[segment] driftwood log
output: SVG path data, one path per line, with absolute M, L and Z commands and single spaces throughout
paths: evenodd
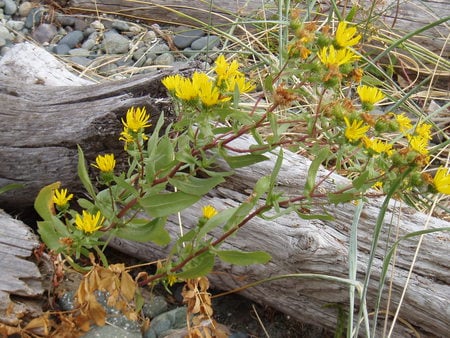
M 0 197 L 0 206 L 18 207 L 31 204 L 41 186 L 60 180 L 64 186 L 79 188 L 76 172 L 76 145 L 81 144 L 91 162 L 98 152 L 116 152 L 119 157 L 123 146 L 116 140 L 120 129 L 120 118 L 131 105 L 144 105 L 155 115 L 164 110 L 170 111 L 165 94 L 160 84 L 162 73 L 135 77 L 128 80 L 80 86 L 60 87 L 31 84 L 17 84 L 13 79 L 5 77 L 0 82 L 0 111 L 2 132 L 0 136 L 0 187 L 10 182 L 26 184 L 26 188 Z M 224 247 L 245 250 L 267 250 L 273 258 L 267 265 L 256 265 L 245 267 L 232 266 L 218 262 L 215 273 L 210 276 L 213 285 L 227 290 L 255 281 L 282 274 L 305 273 L 320 273 L 346 278 L 348 269 L 348 248 L 349 230 L 355 205 L 328 206 L 328 212 L 335 217 L 334 221 L 303 220 L 293 215 L 285 215 L 273 221 L 255 219 L 243 228 L 239 235 L 226 241 Z M 425 236 L 411 275 L 400 313 L 400 318 L 426 337 L 445 337 L 450 331 L 450 307 L 450 263 L 448 259 L 450 236 L 445 231 Z M 345 308 L 348 303 L 348 289 L 343 285 L 316 279 L 287 278 L 276 281 L 260 284 L 241 293 L 254 301 L 269 305 L 290 315 L 295 319 L 333 329 L 336 325 L 337 309 L 325 305 L 338 304 Z M 374 264 L 373 279 L 368 292 L 369 312 L 373 303 L 385 248 L 390 246 L 396 237 L 425 228 L 449 227 L 449 223 L 417 212 L 397 202 L 391 202 Z M 239 169 L 221 186 L 199 203 L 183 212 L 182 217 L 183 224 L 187 229 L 195 223 L 201 205 L 211 204 L 220 210 L 237 205 L 249 196 L 254 182 L 263 175 L 270 174 L 274 163 L 273 155 L 270 160 L 245 169 Z M 395 268 L 390 273 L 390 312 L 395 311 L 405 285 L 418 238 L 401 241 L 396 255 Z M 363 278 L 370 248 L 370 240 L 382 199 L 371 199 L 365 204 L 358 229 L 358 280 Z M 291 195 L 302 191 L 310 161 L 298 155 L 287 151 L 279 179 L 279 188 Z M 111 245 L 125 253 L 147 260 L 164 257 L 170 248 L 160 248 L 153 245 L 116 240 Z M 325 181 L 324 189 L 331 190 L 337 185 L 346 183 L 345 178 L 332 174 Z M 412 334 L 408 327 L 397 322 L 393 337 L 407 337 Z M 178 230 L 178 223 L 173 218 L 166 226 L 175 237 Z M 248 146 L 252 139 L 241 138 L 235 146 Z M 323 168 L 319 174 L 318 180 L 330 174 Z M 387 302 L 384 295 L 383 304 Z
M 226 24 L 230 25 L 236 21 L 236 16 L 245 19 L 240 21 L 246 23 L 245 17 L 260 17 L 264 11 L 267 18 L 277 13 L 274 0 L 245 1 L 227 0 L 214 1 L 194 0 L 189 1 L 177 0 L 95 0 L 69 0 L 64 9 L 69 12 L 108 13 L 120 15 L 125 17 L 138 18 L 146 21 L 167 24 L 200 26 L 204 23 L 219 27 Z M 450 17 L 450 2 L 446 0 L 425 1 L 421 0 L 391 0 L 383 1 L 360 0 L 351 2 L 345 1 L 337 1 L 339 10 L 343 13 L 348 13 L 352 5 L 357 5 L 359 19 L 363 20 L 369 16 L 380 18 L 382 23 L 380 29 L 384 30 L 385 34 L 398 34 L 403 35 L 419 29 L 433 22 L 446 17 Z M 442 57 L 450 57 L 450 45 L 447 40 L 450 30 L 448 23 L 443 23 L 412 38 L 417 43 L 438 54 L 443 50 Z M 332 10 L 330 0 L 318 0 L 316 11 L 323 13 L 328 13 Z M 299 7 L 307 8 L 304 2 L 300 2 Z M 374 11 L 370 10 L 375 2 Z

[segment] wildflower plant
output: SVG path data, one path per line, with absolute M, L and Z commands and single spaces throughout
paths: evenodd
M 366 78 L 361 66 L 364 61 L 358 50 L 361 37 L 356 26 L 349 22 L 340 22 L 333 34 L 331 26 L 302 21 L 295 16 L 290 24 L 292 35 L 286 50 L 286 64 L 274 74 L 269 74 L 259 95 L 250 109 L 240 103 L 246 94 L 255 91 L 256 86 L 245 74 L 238 60 L 228 60 L 222 55 L 217 58 L 209 74 L 197 71 L 189 75 L 184 74 L 170 75 L 161 80 L 174 102 L 177 119 L 165 127 L 162 113 L 153 127 L 145 107 L 130 107 L 122 121 L 123 131 L 118 135 L 128 155 L 128 169 L 122 173 L 116 171 L 114 154 L 99 155 L 92 166 L 100 171 L 101 188 L 96 187 L 89 176 L 83 151 L 79 149 L 78 174 L 90 198 L 78 198 L 79 213 L 67 208 L 57 214 L 53 211 L 53 202 L 59 207 L 68 203 L 67 191 L 56 190 L 58 185 L 44 186 L 34 205 L 44 221 L 39 222 L 39 233 L 50 249 L 69 257 L 88 256 L 93 249 L 107 265 L 102 252 L 111 237 L 117 237 L 143 242 L 153 242 L 161 246 L 172 245 L 169 257 L 158 264 L 156 273 L 140 280 L 141 284 L 159 281 L 166 283 L 205 276 L 213 269 L 215 258 L 238 265 L 269 262 L 270 256 L 263 251 L 247 252 L 220 249 L 221 244 L 255 217 L 263 217 L 270 212 L 271 217 L 292 211 L 303 217 L 329 219 L 331 214 L 313 214 L 314 207 L 326 203 L 347 203 L 394 191 L 398 197 L 414 192 L 450 193 L 450 176 L 447 168 L 440 168 L 434 178 L 421 173 L 430 161 L 431 124 L 421 122 L 415 126 L 406 115 L 393 112 L 375 113 L 374 109 L 384 100 L 390 99 L 383 89 L 365 83 Z M 198 221 L 195 227 L 175 238 L 171 237 L 165 227 L 168 218 L 197 203 L 214 188 L 225 182 L 235 169 L 267 160 L 268 151 L 279 155 L 271 175 L 259 178 L 249 196 L 240 206 L 222 210 L 206 204 L 198 213 Z M 313 158 L 304 190 L 297 196 L 285 196 L 276 188 L 277 176 L 282 164 L 284 148 L 305 152 Z M 320 164 L 327 164 L 338 173 L 346 173 L 352 182 L 331 192 L 319 192 L 316 177 Z M 232 143 L 244 135 L 251 135 L 256 143 L 243 150 Z M 284 133 L 290 127 L 304 125 L 303 132 L 287 138 Z M 216 171 L 218 161 L 225 161 L 231 170 Z M 210 235 L 211 231 L 221 232 L 217 238 Z

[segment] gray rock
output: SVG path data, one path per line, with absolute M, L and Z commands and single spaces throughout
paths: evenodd
M 101 327 L 95 326 L 82 337 L 87 338 L 95 338 L 93 337 L 102 338 L 141 338 L 142 334 L 139 332 L 129 332 L 119 327 L 107 325 Z
M 124 21 L 120 20 L 115 20 L 114 22 L 113 20 L 111 27 L 119 31 L 129 31 L 130 28 L 128 23 Z
M 138 60 L 142 59 L 142 58 L 146 59 L 145 55 L 148 49 L 148 48 L 144 46 L 145 47 L 138 48 L 133 54 L 133 60 L 137 61 Z
M 54 38 L 57 32 L 57 29 L 55 25 L 51 24 L 43 23 L 36 27 L 36 28 L 32 33 L 32 35 L 33 39 L 34 39 L 40 43 L 49 42 Z
M 8 45 L 5 40 L 2 39 L 0 39 L 0 52 L 0 56 L 3 56 L 11 50 L 11 45 Z M 4 43 L 2 47 L 2 42 L 1 40 L 3 40 L 3 41 L 5 44 Z
M 93 48 L 96 44 L 96 40 L 91 38 L 89 38 L 83 42 L 81 46 L 84 49 L 89 50 L 93 49 Z
M 103 24 L 98 20 L 93 21 L 90 25 L 90 27 L 98 31 L 103 30 L 105 28 Z
M 2 52 L 5 45 L 6 47 L 7 42 L 4 38 L 0 37 L 0 47 L 2 47 Z M 2 54 L 3 56 L 3 53 Z
M 115 31 L 108 31 L 104 34 L 104 38 L 102 44 L 102 50 L 109 54 L 123 54 L 128 52 L 130 42 L 129 39 L 121 35 Z
M 149 338 L 164 337 L 169 330 L 182 328 L 186 326 L 186 307 L 179 307 L 167 312 L 161 314 L 156 317 L 151 321 L 151 325 L 149 329 L 144 333 L 143 338 Z
M 89 65 L 92 61 L 92 60 L 86 57 L 80 56 L 72 56 L 74 57 L 70 57 L 69 60 L 74 63 L 82 66 L 85 67 L 89 66 Z
M 148 51 L 147 54 L 147 58 L 149 58 L 153 60 L 159 55 L 169 51 L 170 50 L 167 44 L 163 43 L 152 46 Z
M 86 57 L 90 55 L 90 54 L 89 50 L 82 48 L 74 48 L 69 51 L 69 55 L 76 56 Z
M 17 10 L 17 5 L 15 1 L 13 0 L 3 0 L 4 2 L 4 6 L 3 10 L 5 15 L 13 15 Z
M 25 27 L 30 29 L 32 28 L 41 21 L 43 13 L 45 12 L 45 9 L 43 8 L 32 8 L 26 18 L 25 23 Z
M 33 7 L 33 4 L 27 0 L 19 5 L 18 12 L 20 17 L 24 17 L 28 16 L 28 15 Z
M 178 33 L 174 36 L 173 41 L 176 47 L 180 49 L 183 49 L 189 46 L 196 40 L 201 37 L 205 34 L 202 30 L 197 29 L 193 29 L 193 30 L 184 31 Z
M 194 57 L 199 54 L 199 51 L 197 50 L 193 50 L 193 49 L 189 47 L 184 49 L 183 48 L 182 54 L 183 52 L 183 55 L 189 58 Z
M 13 34 L 11 34 L 9 30 L 2 24 L 0 22 L 0 38 L 4 39 L 6 44 L 7 41 L 12 41 L 14 38 Z
M 152 42 L 156 41 L 157 37 L 155 32 L 153 31 L 147 31 L 142 38 L 142 41 L 148 43 L 152 43 Z
M 56 17 L 56 21 L 58 22 L 63 26 L 73 26 L 75 23 L 75 18 L 72 16 L 59 13 L 57 13 L 55 19 Z
M 145 317 L 152 318 L 153 318 L 160 314 L 168 310 L 168 305 L 165 299 L 165 297 L 159 296 L 152 296 L 148 303 L 144 304 L 142 311 Z
M 13 30 L 17 31 L 21 31 L 24 27 L 24 22 L 22 21 L 10 20 L 6 22 L 6 26 Z
M 219 36 L 211 35 L 209 36 L 202 37 L 196 40 L 191 44 L 191 48 L 194 50 L 201 50 L 207 48 L 207 49 L 211 49 L 219 44 L 220 40 Z
M 157 58 L 153 60 L 153 63 L 156 65 L 172 65 L 175 60 L 173 55 L 170 53 L 164 53 L 160 55 L 156 57 Z
M 64 44 L 58 44 L 53 48 L 53 52 L 56 54 L 61 55 L 67 55 L 71 49 L 68 45 Z
M 98 71 L 100 75 L 104 75 L 108 76 L 115 73 L 118 67 L 117 65 L 113 63 L 108 63 L 110 64 L 106 64 L 99 67 Z
M 75 31 L 70 32 L 61 39 L 58 43 L 59 44 L 65 44 L 69 46 L 70 48 L 74 48 L 82 41 L 84 37 L 83 32 L 74 30 Z

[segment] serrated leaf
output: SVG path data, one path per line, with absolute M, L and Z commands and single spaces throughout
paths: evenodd
M 315 182 L 318 170 L 319 170 L 321 164 L 329 155 L 329 149 L 327 148 L 322 148 L 318 153 L 315 158 L 311 163 L 308 171 L 307 180 L 305 185 L 304 192 L 305 196 L 309 196 L 315 186 Z
M 170 243 L 170 237 L 168 231 L 164 227 L 166 223 L 166 217 L 162 217 L 160 218 L 156 218 L 150 221 L 146 220 L 134 220 L 123 227 L 119 228 L 115 233 L 115 236 L 125 239 L 130 240 L 137 242 L 153 242 L 158 245 L 162 246 L 166 245 Z
M 157 194 L 142 198 L 140 201 L 140 204 L 150 216 L 155 217 L 164 217 L 181 211 L 187 208 L 197 202 L 201 197 L 201 196 L 189 194 L 179 191 L 178 192 L 168 193 L 163 193 Z
M 239 168 L 246 167 L 251 165 L 257 163 L 268 160 L 268 157 L 258 154 L 247 154 L 249 155 L 233 156 L 225 156 L 224 158 L 230 167 L 234 169 Z
M 243 266 L 254 264 L 264 264 L 270 261 L 271 257 L 267 252 L 261 251 L 246 252 L 234 250 L 219 250 L 214 252 L 221 260 L 227 263 Z
M 196 258 L 192 261 L 187 264 L 183 272 L 176 274 L 177 277 L 181 279 L 188 279 L 200 277 L 205 276 L 212 271 L 215 262 L 214 255 L 209 252 L 205 252 L 205 253 Z
M 78 164 L 77 169 L 78 175 L 84 187 L 90 196 L 94 199 L 95 199 L 96 195 L 94 187 L 91 181 L 87 170 L 86 165 L 84 154 L 81 147 L 78 144 Z
M 200 178 L 194 177 L 190 175 L 181 175 L 173 178 L 169 178 L 169 183 L 171 184 L 179 190 L 188 194 L 197 195 L 205 195 L 216 186 L 221 183 L 225 181 L 222 176 L 217 176 L 206 178 Z
M 56 213 L 54 207 L 53 198 L 54 190 L 60 188 L 61 182 L 55 182 L 44 187 L 40 190 L 36 198 L 34 203 L 34 207 L 36 211 L 42 219 L 46 221 L 51 220 L 53 216 Z

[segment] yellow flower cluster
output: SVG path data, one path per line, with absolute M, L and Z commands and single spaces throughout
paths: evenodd
M 105 219 L 101 214 L 99 210 L 95 215 L 91 214 L 85 210 L 83 210 L 82 215 L 81 217 L 78 213 L 75 218 L 75 223 L 77 228 L 87 234 L 91 234 L 91 233 L 95 232 L 101 228 L 103 223 Z
M 218 213 L 216 209 L 212 206 L 211 205 L 207 205 L 203 207 L 202 208 L 202 216 L 207 219 L 209 219 L 213 217 Z
M 119 140 L 126 142 L 125 143 L 125 151 L 128 147 L 128 145 L 134 143 L 135 141 L 139 141 L 139 135 L 144 140 L 149 139 L 144 133 L 144 129 L 151 126 L 150 119 L 150 115 L 146 111 L 145 107 L 138 108 L 132 107 L 127 110 L 125 121 L 122 118 L 123 130 L 121 133 Z
M 450 195 L 450 174 L 448 168 L 446 168 L 440 167 L 437 171 L 435 175 L 433 180 L 433 184 L 436 190 L 441 193 Z
M 239 71 L 239 63 L 235 60 L 230 63 L 226 61 L 224 56 L 220 55 L 216 60 L 214 70 L 216 74 L 215 78 L 211 79 L 204 73 L 196 72 L 189 78 L 179 75 L 168 76 L 162 80 L 162 84 L 166 87 L 171 94 L 180 100 L 192 103 L 201 102 L 204 107 L 209 107 L 229 101 L 233 92 L 237 89 L 241 93 L 245 93 L 254 90 L 255 86 L 250 82 L 245 79 L 245 75 Z
M 73 198 L 73 194 L 68 194 L 68 190 L 66 189 L 58 189 L 54 191 L 53 197 L 52 199 L 54 203 L 57 207 L 62 208 L 66 207 L 71 199 Z
M 114 156 L 114 154 L 107 154 L 103 155 L 98 155 L 96 158 L 96 163 L 92 164 L 92 166 L 98 169 L 102 172 L 105 173 L 110 173 L 114 170 L 116 162 Z

